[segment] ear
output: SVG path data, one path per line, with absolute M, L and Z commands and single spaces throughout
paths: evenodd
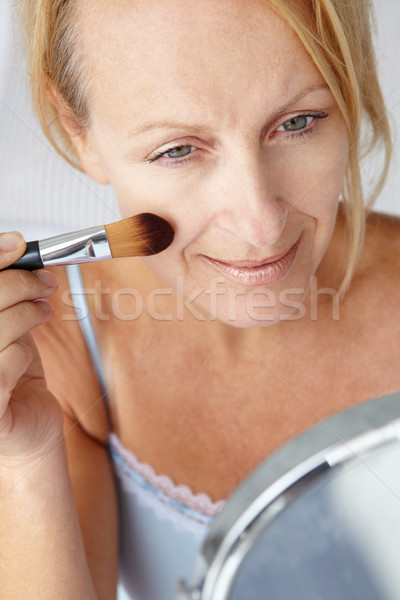
M 101 159 L 91 142 L 89 133 L 82 130 L 73 113 L 65 104 L 61 98 L 53 83 L 47 77 L 46 86 L 46 91 L 49 99 L 56 111 L 58 119 L 60 124 L 67 134 L 77 153 L 84 171 L 97 182 L 105 185 L 110 183 L 107 175 L 103 167 Z

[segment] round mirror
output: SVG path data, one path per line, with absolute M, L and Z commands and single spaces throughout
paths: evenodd
M 181 583 L 180 600 L 303 600 L 398 600 L 400 596 L 400 394 L 394 394 L 351 409 L 320 424 L 293 441 L 263 463 L 234 493 L 214 523 L 198 558 L 193 584 L 189 587 Z

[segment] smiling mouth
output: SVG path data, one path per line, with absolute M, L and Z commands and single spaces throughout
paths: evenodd
M 249 286 L 269 285 L 278 281 L 288 272 L 295 258 L 301 238 L 301 236 L 291 248 L 277 255 L 256 261 L 246 260 L 225 262 L 200 254 L 200 258 L 206 262 L 215 269 L 233 281 Z

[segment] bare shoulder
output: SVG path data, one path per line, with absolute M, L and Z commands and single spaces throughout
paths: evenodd
M 366 249 L 370 248 L 374 252 L 376 256 L 382 259 L 389 256 L 396 257 L 397 261 L 397 267 L 399 267 L 400 249 L 400 217 L 395 215 L 391 215 L 373 212 L 367 217 L 366 230 Z M 393 260 L 389 262 L 393 265 Z
M 370 284 L 376 283 L 381 289 L 382 293 L 398 292 L 400 285 L 400 217 L 373 212 L 367 218 L 365 241 L 364 246 L 356 273 L 364 279 Z
M 371 213 L 367 219 L 365 241 L 348 294 L 349 300 L 348 306 L 351 313 L 353 322 L 357 318 L 362 324 L 365 336 L 375 340 L 379 344 L 381 353 L 386 348 L 400 360 L 400 310 L 399 306 L 400 290 L 400 218 L 393 216 L 376 213 Z
M 82 428 L 93 438 L 103 443 L 107 441 L 108 430 L 106 413 L 101 399 L 102 395 L 81 330 L 78 319 L 71 297 L 68 279 L 65 268 L 50 269 L 57 276 L 59 283 L 59 290 L 51 299 L 54 309 L 53 318 L 47 323 L 33 330 L 33 336 L 40 353 L 45 371 L 47 383 L 49 388 L 61 404 L 66 415 L 71 419 L 79 422 Z

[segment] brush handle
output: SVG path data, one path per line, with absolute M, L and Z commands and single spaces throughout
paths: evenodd
M 26 243 L 26 250 L 23 256 L 18 259 L 17 261 L 10 265 L 4 269 L 22 269 L 31 271 L 40 269 L 44 268 L 44 266 L 40 252 L 39 247 L 39 241 L 32 241 Z
M 104 226 L 97 226 L 87 229 L 63 234 L 39 241 L 39 248 L 43 263 L 46 267 L 82 263 L 93 262 L 112 258 L 111 252 Z
M 111 259 L 112 255 L 105 228 L 101 226 L 59 235 L 44 239 L 39 241 L 27 242 L 27 248 L 24 255 L 6 269 L 23 269 L 31 271 L 48 267 L 63 265 L 93 262 L 103 260 Z

